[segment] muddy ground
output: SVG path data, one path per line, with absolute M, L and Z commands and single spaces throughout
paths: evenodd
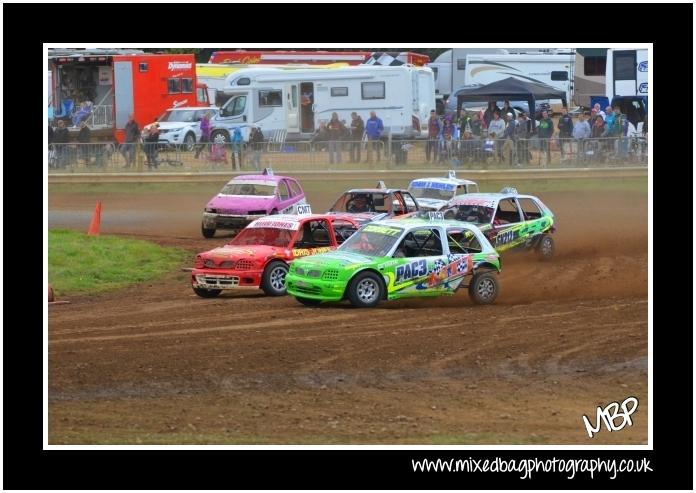
M 268 298 L 256 290 L 242 290 L 210 300 L 198 298 L 190 289 L 187 272 L 173 272 L 163 280 L 103 295 L 70 297 L 71 303 L 49 307 L 49 443 L 398 444 L 647 444 L 648 366 L 647 192 L 576 192 L 544 192 L 541 197 L 557 216 L 556 257 L 551 263 L 540 263 L 530 254 L 511 254 L 504 259 L 500 297 L 494 306 L 473 306 L 465 291 L 448 298 L 384 302 L 376 309 L 358 310 L 342 304 L 310 308 L 299 305 L 292 297 Z M 203 240 L 199 231 L 201 208 L 218 187 L 213 185 L 210 191 L 191 192 L 166 200 L 159 194 L 49 193 L 49 226 L 86 228 L 96 200 L 103 200 L 102 231 L 184 247 L 193 254 L 225 243 L 225 237 Z M 641 402 L 631 425 L 616 433 L 604 429 L 589 440 L 581 415 L 595 417 L 596 407 L 634 395 Z M 336 194 L 329 183 L 326 190 L 311 197 L 314 211 L 327 209 Z

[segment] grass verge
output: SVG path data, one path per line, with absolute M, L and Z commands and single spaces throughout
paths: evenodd
M 190 254 L 183 249 L 159 246 L 148 241 L 126 239 L 113 236 L 88 236 L 83 233 L 65 230 L 48 230 L 48 277 L 57 295 L 98 292 L 115 289 L 154 279 L 177 268 L 189 258 Z

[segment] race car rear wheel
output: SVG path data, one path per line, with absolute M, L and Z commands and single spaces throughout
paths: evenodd
M 300 303 L 306 306 L 313 307 L 318 306 L 321 302 L 321 300 L 311 299 L 310 298 L 296 297 L 296 300 Z
M 543 234 L 536 246 L 536 253 L 539 259 L 543 261 L 548 261 L 552 259 L 555 250 L 555 246 L 553 238 L 547 234 Z
M 204 238 L 212 238 L 215 234 L 216 229 L 214 228 L 205 228 L 202 224 L 201 229 L 201 231 Z
M 361 308 L 373 307 L 377 305 L 382 297 L 383 293 L 383 285 L 381 280 L 378 275 L 370 271 L 366 271 L 358 274 L 354 277 L 349 286 L 347 292 L 347 296 L 352 305 Z
M 199 296 L 203 298 L 213 298 L 217 297 L 221 293 L 221 289 L 209 289 L 203 288 L 193 287 L 194 292 Z
M 261 285 L 261 289 L 269 296 L 280 296 L 285 295 L 286 291 L 285 277 L 286 277 L 288 270 L 288 266 L 284 262 L 278 261 L 273 261 L 268 264 L 264 271 Z
M 469 285 L 469 294 L 471 299 L 477 304 L 490 304 L 494 302 L 497 297 L 499 289 L 497 280 L 495 274 L 490 271 L 475 273 Z

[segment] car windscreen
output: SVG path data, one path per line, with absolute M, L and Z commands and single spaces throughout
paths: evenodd
M 196 115 L 196 110 L 173 110 L 164 113 L 159 120 L 161 122 L 193 122 Z
M 257 196 L 274 196 L 276 187 L 275 184 L 263 184 L 247 182 L 232 182 L 234 183 L 229 183 L 224 186 L 220 193 L 224 195 L 234 195 Z
M 295 231 L 293 230 L 277 228 L 244 228 L 228 245 L 240 246 L 257 245 L 266 245 L 278 247 L 288 247 Z
M 386 255 L 400 238 L 404 230 L 400 228 L 375 224 L 368 224 L 362 228 L 343 243 L 338 249 L 342 251 L 377 257 L 382 257 Z
M 493 208 L 480 205 L 461 204 L 459 205 L 447 207 L 442 209 L 445 219 L 452 219 L 479 224 L 487 224 L 491 222 L 494 210 Z
M 425 198 L 428 199 L 446 200 L 450 200 L 454 196 L 455 190 L 447 190 L 431 188 L 409 188 L 409 192 L 417 199 Z

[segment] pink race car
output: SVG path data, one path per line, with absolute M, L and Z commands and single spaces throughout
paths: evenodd
M 305 194 L 298 181 L 290 177 L 273 175 L 271 171 L 260 175 L 240 175 L 229 181 L 218 194 L 209 201 L 204 210 L 201 229 L 204 238 L 212 238 L 217 229 L 240 230 L 251 222 L 263 216 L 277 214 L 291 214 L 299 212 L 298 206 L 306 205 Z

